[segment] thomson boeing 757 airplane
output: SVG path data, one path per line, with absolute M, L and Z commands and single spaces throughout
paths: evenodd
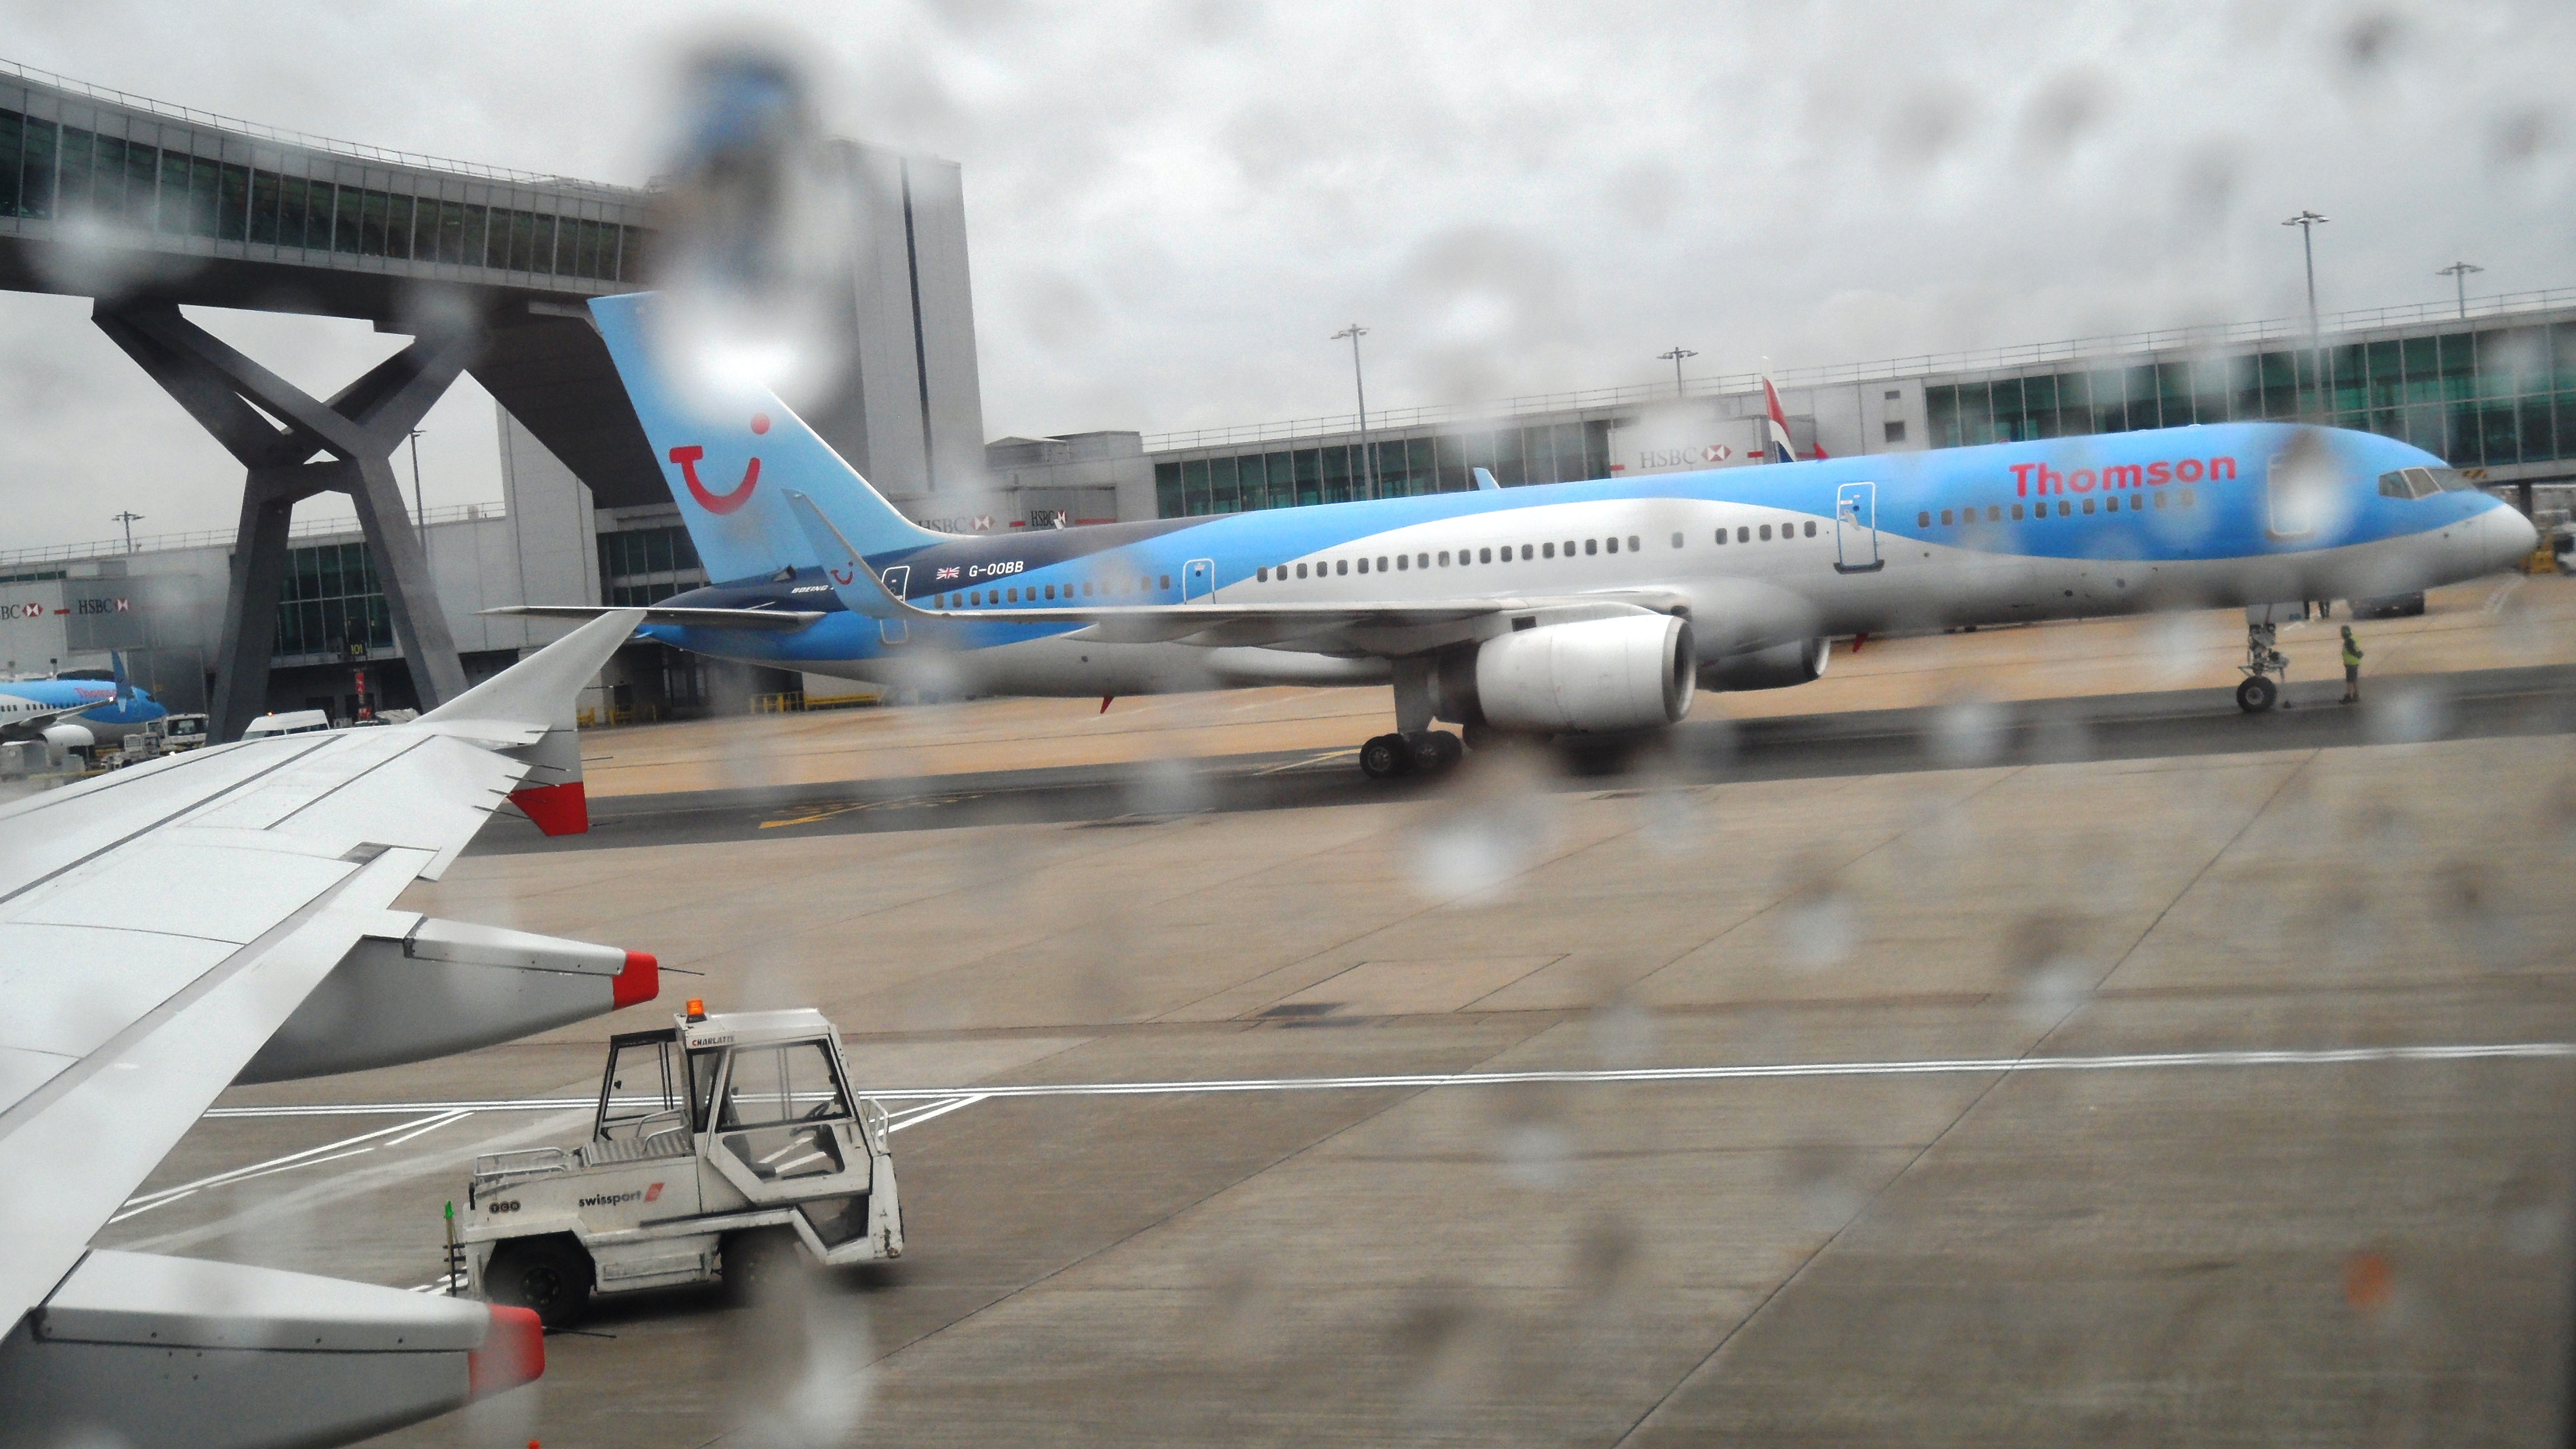
M 2227 424 L 1499 490 L 1481 473 L 1477 491 L 982 537 L 941 534 L 910 523 L 773 395 L 756 385 L 689 387 L 651 338 L 650 293 L 590 303 L 712 583 L 647 611 L 645 635 L 707 655 L 957 693 L 1100 696 L 1263 685 L 1392 683 L 1397 728 L 1362 747 L 1362 767 L 1377 777 L 1453 764 L 1462 744 L 1494 733 L 1620 735 L 1679 722 L 1699 688 L 1758 689 L 1805 683 L 1825 672 L 1833 639 L 1913 628 L 2387 595 L 2478 576 L 2526 554 L 2536 539 L 2528 520 L 2419 448 L 2369 433 L 2277 423 Z M 2251 622 L 2241 705 L 2269 709 L 2282 665 L 2268 626 Z M 579 617 L 598 609 L 536 606 L 512 612 Z

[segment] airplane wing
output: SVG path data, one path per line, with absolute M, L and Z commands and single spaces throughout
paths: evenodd
M 926 626 L 925 641 L 935 645 L 937 628 L 959 621 L 1081 625 L 1077 636 L 1117 643 L 1177 642 L 1208 647 L 1255 646 L 1341 654 L 1401 656 L 1523 627 L 1633 614 L 1678 612 L 1688 606 L 1682 595 L 1661 590 L 1631 589 L 1563 596 L 1490 596 L 1424 601 L 1241 604 L 1206 601 L 1177 604 L 947 610 L 920 608 L 894 596 L 809 497 L 791 490 L 786 496 L 825 565 L 825 575 L 849 610 L 878 620 L 890 638 L 908 638 L 914 625 Z
M 643 623 L 786 632 L 801 630 L 823 617 L 822 611 L 645 606 L 640 612 Z M 634 612 L 594 606 L 554 606 L 520 605 L 495 607 L 480 612 L 490 615 L 574 619 L 590 619 L 614 612 Z
M 0 1242 L 0 1321 L 15 1325 L 0 1342 L 0 1443 L 335 1444 L 417 1420 L 542 1372 L 542 1348 L 521 1311 L 267 1270 L 89 1249 L 88 1242 L 219 1094 L 269 1048 L 268 1079 L 351 1065 L 345 1033 L 280 1034 L 314 1003 L 374 991 L 391 1019 L 351 1023 L 378 1038 L 358 1065 L 436 1054 L 399 1038 L 416 1021 L 456 1034 L 440 1013 L 498 999 L 454 996 L 459 966 L 434 954 L 388 976 L 367 943 L 423 929 L 391 906 L 413 879 L 436 878 L 492 813 L 533 777 L 554 789 L 575 692 L 631 633 L 641 611 L 607 614 L 440 708 L 406 724 L 213 746 L 0 807 Z M 574 1019 L 624 1003 L 653 972 L 649 957 L 627 990 L 591 946 L 529 937 L 533 959 L 565 977 L 554 1019 Z M 182 1373 L 164 1363 L 174 1347 L 195 1355 Z M 421 954 L 405 939 L 391 959 Z
M 30 740 L 40 738 L 45 729 L 66 719 L 74 719 L 117 702 L 113 697 L 23 718 L 0 725 L 0 741 Z

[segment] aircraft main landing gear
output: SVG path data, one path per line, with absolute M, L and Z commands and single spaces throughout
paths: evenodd
M 1360 763 L 1365 774 L 1376 780 L 1411 774 L 1436 775 L 1445 773 L 1463 759 L 1464 749 L 1458 736 L 1444 731 L 1425 730 L 1406 734 L 1387 734 L 1370 739 L 1360 750 Z
M 2239 669 L 2245 676 L 2237 688 L 2235 698 L 2241 710 L 2250 714 L 2268 711 L 2279 703 L 2282 686 L 2285 682 L 2289 659 L 2277 647 L 2277 625 L 2269 620 L 2267 610 L 2248 609 L 2246 662 Z M 2255 621 L 2258 613 L 2267 614 L 2260 622 Z

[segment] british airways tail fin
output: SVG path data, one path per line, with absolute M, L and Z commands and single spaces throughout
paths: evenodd
M 872 554 L 928 545 L 946 537 L 910 522 L 772 392 L 755 382 L 689 385 L 657 355 L 650 326 L 657 299 L 649 293 L 593 299 L 590 308 L 694 544 L 713 581 L 734 581 L 816 564 L 813 549 L 785 501 L 788 488 L 808 493 L 859 549 Z
M 1772 433 L 1769 462 L 1794 462 L 1798 460 L 1791 442 L 1791 434 L 1786 414 L 1776 388 L 1766 373 L 1761 379 Z M 1821 460 L 1828 455 L 1820 445 L 1811 448 L 1813 458 Z

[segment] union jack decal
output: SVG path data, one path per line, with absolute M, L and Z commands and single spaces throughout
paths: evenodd
M 946 567 L 938 570 L 933 581 L 955 579 L 960 577 L 960 567 Z

